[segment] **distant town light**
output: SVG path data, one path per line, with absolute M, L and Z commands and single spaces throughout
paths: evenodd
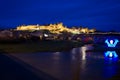
M 114 39 L 110 40 L 106 39 L 105 42 L 106 43 L 108 47 L 116 47 L 116 46 L 119 41 L 120 40 L 116 39 L 112 40 Z
M 44 34 L 45 37 L 48 37 L 48 34 Z
M 51 32 L 51 33 L 55 33 L 60 34 L 60 33 L 65 31 L 68 32 L 72 33 L 73 34 L 87 33 L 93 33 L 97 30 L 93 29 L 83 28 L 73 28 L 75 29 L 67 28 L 67 27 L 62 24 L 64 23 L 60 23 L 56 24 L 44 25 L 38 25 L 40 24 L 34 25 L 30 25 L 24 26 L 26 25 L 19 26 L 15 29 L 18 30 L 23 31 L 27 30 L 29 31 L 33 30 L 31 31 L 40 30 L 47 30 Z

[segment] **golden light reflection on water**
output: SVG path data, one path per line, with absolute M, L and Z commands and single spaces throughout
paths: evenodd
M 82 57 L 81 59 L 84 60 L 86 60 L 86 53 L 87 47 L 81 47 Z
M 72 54 L 72 59 L 74 60 L 76 57 L 75 58 L 76 54 L 79 54 L 79 58 L 81 54 L 82 58 L 80 59 L 85 60 L 86 60 L 87 53 L 85 52 L 88 50 L 92 50 L 93 48 L 94 47 L 90 45 L 86 45 L 80 48 L 73 48 L 71 52 Z
M 60 58 L 60 52 L 54 52 L 56 53 L 52 53 L 54 54 L 53 57 L 54 60 L 59 60 Z

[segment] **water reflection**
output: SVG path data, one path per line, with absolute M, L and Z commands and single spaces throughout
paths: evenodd
M 119 60 L 118 55 L 116 52 L 117 51 L 108 51 L 104 53 L 105 57 L 105 60 L 109 62 L 109 63 L 116 62 Z
M 42 71 L 54 77 L 59 80 L 107 80 L 117 74 L 117 73 L 120 69 L 118 68 L 120 68 L 119 55 L 117 51 L 95 51 L 95 47 L 94 46 L 90 44 L 91 45 L 86 45 L 82 47 L 78 48 L 74 48 L 70 51 L 72 52 L 42 52 L 27 54 L 9 54 L 11 55 L 26 63 L 30 65 L 37 70 L 36 72 Z M 119 60 L 113 61 L 117 58 L 113 58 L 117 55 L 118 55 L 117 59 Z M 104 55 L 106 54 L 107 56 Z
M 87 45 L 86 45 L 80 48 L 74 48 L 71 50 L 72 56 L 73 61 L 75 59 L 77 54 L 79 54 L 79 58 L 80 56 L 82 60 L 86 60 L 86 56 L 90 55 L 89 54 L 89 51 L 87 55 L 86 52 L 86 51 L 91 50 L 95 49 L 94 48 L 91 44 Z
M 72 60 L 75 60 L 76 59 L 76 55 L 75 55 L 77 51 L 77 48 L 73 48 L 71 51 L 72 55 L 71 54 Z
M 110 58 L 117 58 L 118 56 L 116 52 L 117 51 L 109 51 L 105 52 L 105 57 Z
M 59 60 L 60 58 L 60 52 L 56 52 L 54 53 L 53 54 L 53 59 L 55 60 Z
M 86 45 L 80 48 L 74 48 L 72 52 L 72 57 L 78 55 L 79 57 L 74 57 L 75 60 L 77 58 L 76 63 L 74 66 L 75 69 L 73 70 L 77 72 L 73 75 L 76 76 L 74 78 L 74 79 L 81 80 L 87 80 L 91 79 L 96 80 L 94 79 L 99 80 L 108 79 L 117 74 L 118 64 L 118 55 L 116 51 L 105 51 L 107 52 L 102 51 L 94 52 L 95 47 L 94 49 L 93 45 Z M 80 75 L 78 76 L 75 75 Z M 75 61 L 74 62 L 75 64 Z M 95 73 L 97 74 L 94 74 Z M 76 77 L 78 78 L 75 78 Z
M 102 51 L 97 51 L 96 53 L 95 49 L 96 48 L 91 45 L 86 45 L 80 48 L 79 49 L 79 54 L 81 55 L 81 59 L 84 60 L 86 60 L 86 56 L 88 58 L 103 59 L 116 60 L 119 58 L 119 57 L 116 51 L 104 51 L 106 52 Z M 77 50 L 76 49 L 76 51 L 77 51 Z M 94 51 L 95 51 L 95 52 L 94 53 Z
M 92 50 L 93 48 L 93 46 L 91 45 L 86 45 L 82 47 L 81 47 L 80 51 L 81 51 L 82 58 L 80 59 L 85 60 L 86 60 L 86 51 L 88 50 Z M 88 54 L 87 53 L 87 55 L 88 55 Z
M 86 53 L 87 47 L 82 47 L 81 49 L 82 55 L 82 59 L 81 57 L 82 60 L 86 60 Z
M 77 52 L 77 48 L 73 48 L 71 52 L 73 54 L 75 54 Z

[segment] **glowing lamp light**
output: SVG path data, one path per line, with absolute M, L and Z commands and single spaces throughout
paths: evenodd
M 106 39 L 105 42 L 106 43 L 108 47 L 116 47 L 116 46 L 119 41 L 118 39 L 110 40 Z
M 48 37 L 48 35 L 46 34 L 43 35 L 46 37 Z
M 110 40 L 110 44 L 113 44 L 114 41 L 112 40 Z
M 116 52 L 114 51 L 109 51 L 105 52 L 105 57 L 112 58 L 117 58 L 118 56 Z

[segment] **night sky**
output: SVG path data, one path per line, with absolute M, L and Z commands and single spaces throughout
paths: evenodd
M 112 30 L 119 31 L 120 31 L 120 0 L 0 0 L 0 23 L 1 27 L 0 28 L 14 28 L 19 25 L 26 24 L 26 25 L 31 24 L 48 24 L 52 23 L 63 22 L 65 26 L 71 27 L 72 26 L 84 26 L 90 28 L 96 28 L 97 30 L 108 31 Z

